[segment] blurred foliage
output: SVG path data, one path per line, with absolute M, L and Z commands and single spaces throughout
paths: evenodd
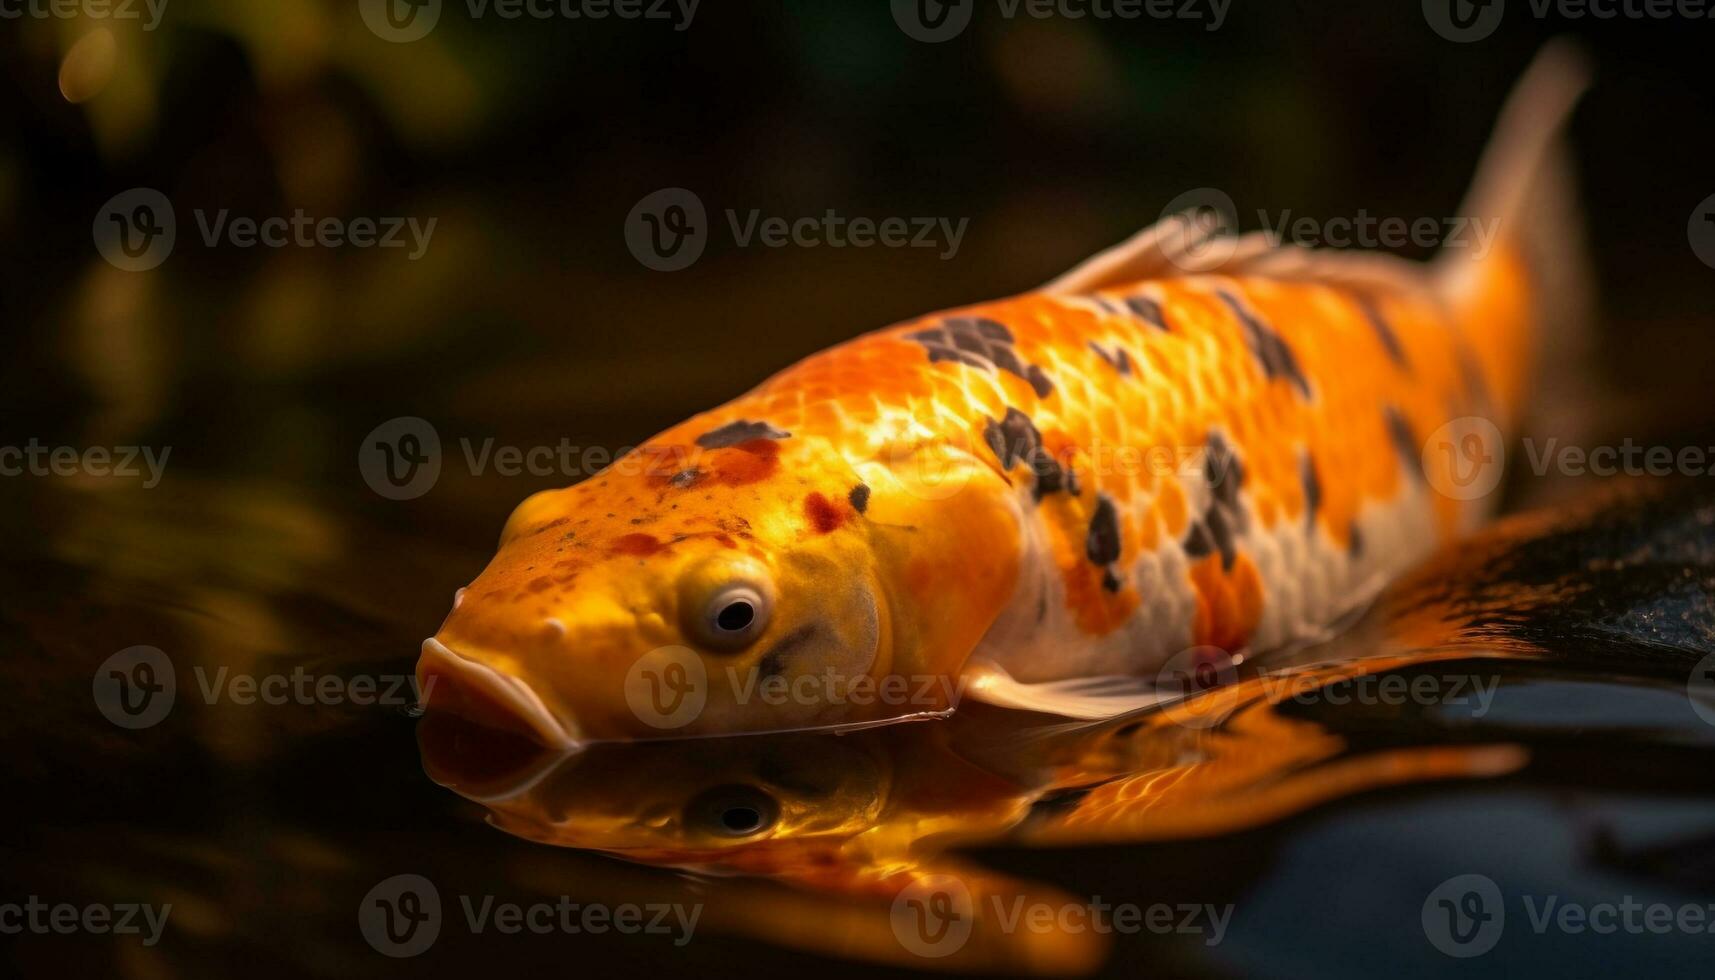
M 932 46 L 905 39 L 882 5 L 825 0 L 700 4 L 687 31 L 659 21 L 471 18 L 468 4 L 449 0 L 433 33 L 415 43 L 386 43 L 365 28 L 354 0 L 170 0 L 158 25 L 106 19 L 6 21 L 0 51 L 14 96 L 0 123 L 0 246 L 8 270 L 0 299 L 11 355 L 0 369 L 0 407 L 23 438 L 175 444 L 179 467 L 273 478 L 364 499 L 350 455 L 361 434 L 388 417 L 419 413 L 454 433 L 518 444 L 627 445 L 823 346 L 912 314 L 1027 288 L 1151 220 L 1174 194 L 1203 185 L 1229 190 L 1250 227 L 1257 209 L 1315 215 L 1451 213 L 1505 88 L 1542 39 L 1569 26 L 1515 18 L 1483 44 L 1450 45 L 1425 28 L 1415 7 L 1353 1 L 1235 4 L 1219 32 L 1197 22 L 1004 19 L 982 13 L 957 41 Z M 1620 391 L 1604 418 L 1627 433 L 1703 425 L 1701 375 L 1678 351 L 1709 352 L 1701 301 L 1712 274 L 1685 247 L 1685 216 L 1712 189 L 1696 147 L 1713 117 L 1693 34 L 1645 23 L 1591 35 L 1605 78 L 1577 124 L 1609 313 L 1604 363 Z M 971 230 L 953 261 L 912 249 L 741 249 L 720 233 L 696 267 L 669 275 L 643 269 L 624 248 L 621 224 L 634 201 L 666 185 L 693 188 L 716 217 L 728 207 L 780 215 L 968 216 Z M 192 215 L 433 216 L 433 246 L 416 262 L 396 250 L 204 246 Z M 91 247 L 90 219 L 110 196 L 135 185 L 161 189 L 179 212 L 179 244 L 168 263 L 149 273 L 119 272 Z M 556 479 L 454 481 L 407 519 L 464 522 L 486 539 L 508 504 Z

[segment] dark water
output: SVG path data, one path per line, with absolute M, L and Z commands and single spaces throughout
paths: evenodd
M 451 586 L 483 559 L 341 517 L 337 507 L 271 486 L 187 483 L 168 493 L 19 496 L 5 511 L 4 614 L 8 812 L 2 891 L 52 902 L 172 904 L 160 941 L 85 934 L 27 935 L 7 953 L 15 969 L 147 977 L 195 974 L 429 975 L 798 971 L 857 976 L 881 966 L 1199 976 L 1515 973 L 1702 975 L 1715 942 L 1706 931 L 1533 929 L 1533 908 L 1629 902 L 1706 910 L 1715 899 L 1715 688 L 1692 668 L 1715 649 L 1715 496 L 1681 494 L 1504 525 L 1406 579 L 1343 641 L 1264 674 L 1235 675 L 1178 710 L 1079 729 L 972 708 L 954 719 L 842 736 L 777 736 L 600 747 L 559 767 L 413 713 L 386 685 L 411 671 L 417 641 L 436 624 Z M 507 934 L 468 923 L 462 901 L 698 907 L 692 932 Z M 905 869 L 951 874 L 976 895 L 975 929 L 950 956 L 926 961 L 902 946 L 882 880 Z M 160 648 L 173 664 L 175 698 L 163 721 L 132 731 L 108 721 L 91 692 L 103 659 L 138 643 Z M 1218 943 L 1209 923 L 1115 934 L 1002 926 L 995 912 L 1027 904 L 1194 905 L 1227 911 Z M 1505 907 L 1504 931 L 1490 952 L 1456 961 L 1430 943 L 1423 906 L 1442 881 L 1470 873 L 1492 879 Z M 359 910 L 377 884 L 399 873 L 427 878 L 442 901 L 438 935 L 420 955 L 390 959 L 365 940 Z M 780 807 L 772 844 L 736 849 L 696 825 L 748 790 Z M 243 704 L 236 675 L 291 677 L 297 668 L 333 695 Z M 688 874 L 653 865 L 693 861 L 721 874 Z M 1387 697 L 1386 677 L 1421 696 Z M 632 848 L 626 862 L 588 848 Z

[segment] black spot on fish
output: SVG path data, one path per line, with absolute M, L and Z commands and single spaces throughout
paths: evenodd
M 696 445 L 706 449 L 715 449 L 733 446 L 759 438 L 777 440 L 789 438 L 790 433 L 775 427 L 765 422 L 741 420 L 736 420 L 705 433 L 696 439 Z
M 1292 351 L 1281 337 L 1258 318 L 1231 293 L 1221 289 L 1218 294 L 1238 319 L 1248 345 L 1263 367 L 1265 375 L 1271 379 L 1283 378 L 1296 386 L 1303 397 L 1310 398 L 1309 387 Z
M 1230 508 L 1236 508 L 1238 504 L 1238 495 L 1245 478 L 1245 471 L 1234 450 L 1227 444 L 1219 432 L 1210 432 L 1205 449 L 1205 476 L 1214 492 L 1215 501 Z
M 1108 566 L 1119 559 L 1121 552 L 1121 538 L 1116 509 L 1111 499 L 1104 494 L 1098 494 L 1096 508 L 1089 525 L 1086 540 L 1086 555 L 1089 561 L 1104 568 L 1104 587 L 1111 591 L 1118 591 L 1120 583 Z
M 951 361 L 978 369 L 1004 371 L 1027 381 L 1039 397 L 1046 397 L 1052 390 L 1052 386 L 1040 367 L 1026 364 L 1017 353 L 1013 334 L 1005 325 L 985 317 L 958 316 L 946 318 L 940 326 L 910 332 L 906 337 L 923 345 L 931 362 Z
M 860 483 L 852 488 L 848 495 L 848 500 L 855 511 L 860 514 L 865 512 L 870 498 L 871 492 L 870 488 L 865 484 Z
M 1183 547 L 1187 555 L 1194 559 L 1200 559 L 1215 552 L 1215 544 L 1204 521 L 1200 519 L 1191 523 L 1183 543 Z
M 1396 408 L 1388 407 L 1385 413 L 1389 435 L 1406 468 L 1414 473 L 1420 481 L 1427 482 L 1427 476 L 1422 465 L 1421 446 L 1410 424 Z
M 949 347 L 933 347 L 928 350 L 931 363 L 942 361 L 952 361 L 983 370 L 992 370 L 994 365 L 990 362 L 977 355 L 958 349 Z
M 1039 365 L 1030 365 L 1024 376 L 1039 398 L 1046 398 L 1053 392 L 1053 385 L 1043 370 Z
M 1301 476 L 1306 505 L 1306 524 L 1313 529 L 1322 498 L 1322 493 L 1315 461 L 1307 451 L 1301 460 Z
M 985 427 L 985 440 L 998 459 L 1003 470 L 1010 470 L 1018 460 L 1029 458 L 1040 446 L 1040 435 L 1027 415 L 1015 408 L 1009 407 L 1003 420 L 990 420 Z
M 1033 492 L 1034 499 L 1040 501 L 1046 494 L 1062 491 L 1077 495 L 1076 477 L 1068 469 L 1061 466 L 1043 446 L 1040 434 L 1028 416 L 1016 408 L 1010 406 L 1003 420 L 988 420 L 984 432 L 985 441 L 1005 471 L 1010 471 L 1017 462 L 1025 462 L 1035 477 Z
M 1090 341 L 1088 346 L 1105 362 L 1119 373 L 1123 375 L 1128 375 L 1132 373 L 1132 363 L 1126 350 L 1116 344 L 1112 354 L 1094 341 Z
M 670 485 L 679 489 L 687 488 L 694 484 L 700 475 L 699 469 L 692 467 L 675 474 L 669 481 Z
M 1354 559 L 1360 557 L 1363 552 L 1363 539 L 1360 530 L 1354 520 L 1349 526 L 1349 538 L 1348 553 Z
M 1355 300 L 1386 350 L 1391 360 L 1401 368 L 1408 368 L 1409 364 L 1397 335 L 1384 315 L 1375 299 L 1367 293 L 1355 293 Z
M 1159 303 L 1148 297 L 1139 295 L 1127 298 L 1126 305 L 1132 313 L 1156 329 L 1166 331 L 1170 329 L 1165 318 L 1163 311 Z
M 1218 432 L 1210 432 L 1205 450 L 1205 476 L 1211 489 L 1211 501 L 1205 513 L 1191 524 L 1183 545 L 1188 556 L 1197 559 L 1216 553 L 1220 554 L 1224 570 L 1230 570 L 1237 557 L 1236 537 L 1246 528 L 1246 516 L 1239 498 L 1246 473 L 1236 454 Z

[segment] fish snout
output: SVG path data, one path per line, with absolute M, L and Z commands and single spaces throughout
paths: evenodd
M 554 712 L 530 683 L 512 673 L 448 646 L 435 636 L 424 641 L 417 667 L 417 679 L 426 709 L 455 716 L 481 726 L 521 735 L 554 750 L 569 751 L 579 748 L 584 742 L 578 725 Z

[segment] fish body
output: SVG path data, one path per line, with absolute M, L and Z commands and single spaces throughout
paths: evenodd
M 1471 205 L 1502 223 L 1492 251 L 1423 265 L 1214 236 L 1196 221 L 1171 217 L 1036 291 L 913 319 L 810 356 L 733 401 L 666 430 L 590 481 L 527 499 L 508 521 L 497 556 L 462 595 L 418 665 L 433 707 L 507 723 L 562 749 L 601 739 L 851 726 L 951 710 L 963 694 L 1014 707 L 1092 718 L 1147 703 L 1149 681 L 1180 656 L 1240 658 L 1315 638 L 1414 561 L 1481 518 L 1487 497 L 1460 493 L 1522 411 L 1545 303 L 1528 221 L 1537 176 L 1580 85 L 1562 50 L 1542 57 L 1510 104 Z

